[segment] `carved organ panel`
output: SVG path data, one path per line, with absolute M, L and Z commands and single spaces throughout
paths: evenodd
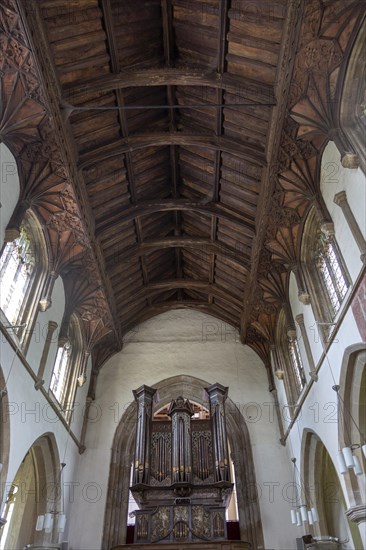
M 226 432 L 225 403 L 228 389 L 219 384 L 215 384 L 206 389 L 210 404 L 210 418 L 195 418 L 193 405 L 189 401 L 180 396 L 172 400 L 167 415 L 171 420 L 161 420 L 153 419 L 153 399 L 155 390 L 144 385 L 134 392 L 137 408 L 136 442 L 132 493 L 139 507 L 136 511 L 135 543 L 160 543 L 209 541 L 226 539 L 225 511 L 231 496 L 233 485 L 230 480 L 228 445 Z

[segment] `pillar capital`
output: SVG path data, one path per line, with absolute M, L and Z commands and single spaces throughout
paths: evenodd
M 304 324 L 304 316 L 301 312 L 301 314 L 298 314 L 295 318 L 295 319 L 299 326 L 303 326 Z
M 52 320 L 48 322 L 48 331 L 47 335 L 48 335 L 52 336 L 56 329 L 57 329 L 58 325 L 58 323 Z
M 227 397 L 228 393 L 228 387 L 225 387 L 218 383 L 216 383 L 212 385 L 205 389 L 208 394 L 210 398 L 210 400 L 215 398 L 218 399 L 225 401 Z
M 298 298 L 300 302 L 304 305 L 309 305 L 311 302 L 309 293 L 308 293 L 305 291 L 300 291 L 298 294 Z
M 356 169 L 360 166 L 360 161 L 358 155 L 354 153 L 350 152 L 345 152 L 341 158 L 341 163 L 344 168 L 351 169 Z
M 137 402 L 141 401 L 143 399 L 147 399 L 145 398 L 152 400 L 157 390 L 146 385 L 143 385 L 138 388 L 139 389 L 133 390 L 133 394 Z
M 361 523 L 366 522 L 366 504 L 362 504 L 360 505 L 354 506 L 350 508 L 345 512 L 350 521 L 357 524 Z
M 346 204 L 348 204 L 346 191 L 345 193 L 344 189 L 343 191 L 341 191 L 334 196 L 334 203 L 341 207 Z
M 327 237 L 333 237 L 335 234 L 334 223 L 332 222 L 327 221 L 323 221 L 320 228 L 323 234 Z

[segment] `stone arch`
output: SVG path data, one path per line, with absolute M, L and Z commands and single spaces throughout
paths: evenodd
M 111 451 L 111 458 L 102 547 L 106 549 L 125 543 L 126 535 L 130 469 L 133 458 L 135 438 L 136 410 L 135 403 L 131 403 L 125 412 L 116 430 Z M 226 402 L 227 418 L 227 431 L 235 468 L 240 531 L 241 539 L 250 542 L 253 548 L 263 548 L 263 536 L 259 504 L 256 491 L 256 482 L 254 465 L 248 429 L 241 413 L 229 396 Z M 157 390 L 157 408 L 167 405 L 174 396 L 182 395 L 192 401 L 203 404 L 208 400 L 204 390 L 210 383 L 197 378 L 185 375 L 181 375 L 165 379 L 154 385 Z
M 362 548 L 360 536 L 356 526 L 347 517 L 347 507 L 345 497 L 336 467 L 328 450 L 319 436 L 313 430 L 304 430 L 302 442 L 301 461 L 301 477 L 303 481 L 302 494 L 306 498 L 308 505 L 316 506 L 319 516 L 319 522 L 312 526 L 306 525 L 307 530 L 314 536 L 329 536 L 336 537 L 342 540 L 352 539 L 355 548 Z
M 17 491 L 14 501 L 14 507 L 9 524 L 3 528 L 4 546 L 10 550 L 21 548 L 28 544 L 44 544 L 57 542 L 58 535 L 56 521 L 51 534 L 44 531 L 35 531 L 37 517 L 51 511 L 60 511 L 60 459 L 54 434 L 46 433 L 36 439 L 24 457 L 12 482 L 6 485 L 7 492 L 12 491 L 12 486 L 17 486 Z
M 364 343 L 358 343 L 350 346 L 345 350 L 342 362 L 339 383 L 340 388 L 339 393 L 345 412 L 344 416 L 340 417 L 338 426 L 339 442 L 341 447 L 347 446 L 351 444 L 365 445 L 366 423 L 365 417 L 366 413 L 366 348 Z M 358 524 L 366 522 L 365 488 L 363 480 L 363 476 L 356 476 L 351 469 L 345 477 L 345 483 L 350 507 L 347 514 L 351 520 Z M 366 460 L 360 448 L 354 451 L 359 458 L 364 471 L 366 471 Z

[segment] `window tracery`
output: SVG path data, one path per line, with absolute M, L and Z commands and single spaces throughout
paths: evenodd
M 17 325 L 21 314 L 22 306 L 25 300 L 28 288 L 30 284 L 35 265 L 35 260 L 31 245 L 29 230 L 23 225 L 21 229 L 19 237 L 12 242 L 6 243 L 0 259 L 0 274 L 1 282 L 0 305 L 9 322 L 13 325 Z
M 42 228 L 34 214 L 28 209 L 20 226 L 18 234 L 14 240 L 5 242 L 0 259 L 0 282 L 1 286 L 0 301 L 0 308 L 7 321 L 13 328 L 12 332 L 19 340 L 22 350 L 26 353 L 32 334 L 42 288 L 46 278 L 48 260 L 46 244 Z M 13 230 L 9 235 L 14 234 Z
M 317 240 L 317 250 L 315 256 L 315 264 L 320 276 L 328 297 L 333 318 L 337 313 L 348 290 L 349 284 L 338 257 L 335 243 L 332 242 L 331 238 L 327 238 L 319 229 Z
M 309 212 L 304 229 L 301 247 L 301 255 L 307 287 L 311 296 L 311 302 L 315 318 L 319 328 L 319 333 L 324 341 L 328 339 L 331 327 L 340 310 L 349 289 L 351 281 L 335 238 L 333 223 L 321 223 L 315 207 Z
M 289 328 L 284 311 L 282 310 L 279 316 L 277 328 L 277 350 L 276 357 L 280 367 L 283 372 L 283 378 L 285 386 L 285 390 L 288 404 L 291 412 L 292 413 L 299 396 L 306 385 L 306 377 L 298 341 L 296 334 L 296 330 Z
M 60 340 L 54 364 L 49 390 L 60 405 L 64 413 L 67 420 L 71 419 L 77 387 L 83 384 L 79 384 L 80 373 L 83 368 L 82 359 L 82 351 L 83 347 L 81 331 L 76 315 L 73 315 L 70 322 L 67 340 Z
M 294 379 L 298 395 L 301 393 L 306 384 L 305 372 L 302 361 L 299 347 L 297 338 L 296 337 L 290 338 L 288 344 L 289 354 L 291 362 L 294 375 Z

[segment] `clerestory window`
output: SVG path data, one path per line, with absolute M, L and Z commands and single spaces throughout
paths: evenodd
M 290 338 L 288 344 L 289 354 L 292 366 L 293 376 L 294 381 L 296 389 L 298 396 L 302 391 L 306 384 L 305 374 L 300 352 L 297 338 Z
M 64 399 L 65 382 L 67 374 L 69 368 L 69 364 L 71 356 L 71 345 L 68 340 L 63 346 L 59 346 L 58 349 L 54 366 L 51 380 L 50 389 L 53 394 L 59 403 L 63 403 Z
M 77 387 L 83 385 L 85 381 L 86 355 L 82 353 L 83 346 L 81 330 L 77 316 L 73 315 L 69 324 L 67 340 L 59 343 L 54 365 L 49 389 L 53 396 L 59 403 L 64 413 L 67 420 L 71 419 Z
M 0 259 L 0 307 L 9 325 L 13 327 L 11 332 L 18 338 L 24 352 L 26 352 L 33 329 L 41 293 L 47 271 L 47 254 L 43 231 L 35 215 L 28 210 L 20 227 L 19 234 L 14 241 L 4 243 Z
M 336 315 L 339 310 L 348 289 L 349 285 L 347 278 L 341 266 L 336 249 L 335 244 L 320 231 L 318 232 L 318 248 L 315 257 L 315 263 L 328 297 L 332 319 Z
M 22 225 L 19 237 L 12 242 L 6 244 L 0 259 L 0 274 L 1 282 L 0 305 L 9 322 L 13 325 L 20 324 L 22 307 L 24 303 L 31 280 L 35 265 L 35 260 L 33 251 L 32 251 L 30 238 L 26 227 Z

